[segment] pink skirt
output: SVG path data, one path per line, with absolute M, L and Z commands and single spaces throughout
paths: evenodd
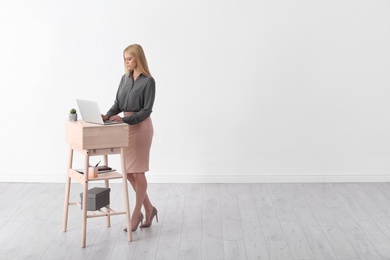
M 136 173 L 145 172 L 149 171 L 149 161 L 150 151 L 153 135 L 153 126 L 152 121 L 150 117 L 149 117 L 140 123 L 133 125 L 129 125 L 129 146 L 124 149 L 125 164 L 126 168 L 126 173 Z M 124 117 L 134 114 L 134 112 L 124 112 Z

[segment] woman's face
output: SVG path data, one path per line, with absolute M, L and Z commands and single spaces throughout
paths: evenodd
M 137 66 L 137 64 L 135 56 L 133 54 L 126 52 L 124 54 L 124 61 L 126 66 L 129 71 L 130 71 L 134 70 Z

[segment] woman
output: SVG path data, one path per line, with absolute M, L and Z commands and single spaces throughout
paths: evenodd
M 124 122 L 130 125 L 129 130 L 129 146 L 125 148 L 124 152 L 127 178 L 131 184 L 136 194 L 136 202 L 131 219 L 132 231 L 135 231 L 141 223 L 141 228 L 150 227 L 155 216 L 158 222 L 157 210 L 151 203 L 147 194 L 147 181 L 144 174 L 149 170 L 149 155 L 153 134 L 153 127 L 150 115 L 152 112 L 155 96 L 155 82 L 149 71 L 147 61 L 143 49 L 139 44 L 134 44 L 127 47 L 123 52 L 124 62 L 126 74 L 122 76 L 114 103 L 106 115 L 102 115 L 103 121 L 108 119 L 113 121 Z M 143 222 L 143 215 L 140 211 L 143 204 L 145 212 L 145 222 Z M 119 112 L 123 112 L 123 117 L 118 116 Z M 127 227 L 124 231 L 127 231 Z

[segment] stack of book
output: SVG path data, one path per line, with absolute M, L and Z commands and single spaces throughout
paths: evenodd
M 112 169 L 112 168 L 108 166 L 102 165 L 103 166 L 99 166 L 95 167 L 98 168 L 98 174 L 103 173 L 105 173 L 115 171 L 115 169 Z M 84 174 L 84 169 L 76 169 L 76 171 L 82 174 Z

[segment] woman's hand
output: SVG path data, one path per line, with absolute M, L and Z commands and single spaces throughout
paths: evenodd
M 116 115 L 112 116 L 109 118 L 109 120 L 119 122 L 123 122 L 123 120 L 120 116 Z
M 109 117 L 105 115 L 101 114 L 101 116 L 103 120 L 104 121 L 109 119 Z

